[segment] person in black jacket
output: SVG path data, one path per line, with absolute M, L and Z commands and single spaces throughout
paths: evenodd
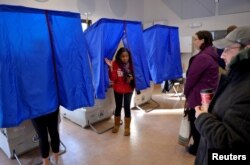
M 201 136 L 200 142 L 195 162 L 196 165 L 207 165 L 211 159 L 211 155 L 215 152 L 226 154 L 236 154 L 240 151 L 241 154 L 246 156 L 250 149 L 250 73 L 250 26 L 246 27 L 239 27 L 230 33 L 223 39 L 212 42 L 218 48 L 224 48 L 224 51 L 221 57 L 225 62 L 227 70 L 227 74 L 222 76 L 217 90 L 214 97 L 209 105 L 208 109 L 204 109 L 199 106 L 195 106 L 196 113 L 196 117 L 195 125 Z M 211 162 L 211 164 L 216 164 L 216 162 Z

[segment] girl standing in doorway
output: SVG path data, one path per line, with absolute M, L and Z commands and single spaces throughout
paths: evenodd
M 106 58 L 105 57 L 105 61 L 109 67 L 109 76 L 113 84 L 114 93 L 116 105 L 114 123 L 114 127 L 112 130 L 113 133 L 117 133 L 119 131 L 120 121 L 121 115 L 122 103 L 124 103 L 123 108 L 124 106 L 125 119 L 124 117 L 125 123 L 125 129 L 124 136 L 129 136 L 130 134 L 131 113 L 130 108 L 131 98 L 133 93 L 134 87 L 134 77 L 132 64 L 131 55 L 130 51 L 126 48 L 122 47 L 117 52 L 114 61 L 111 61 Z

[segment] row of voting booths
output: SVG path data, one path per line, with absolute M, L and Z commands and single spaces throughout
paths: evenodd
M 61 108 L 63 116 L 75 122 L 83 127 L 90 125 L 92 129 L 95 127 L 91 124 L 104 119 L 113 116 L 113 112 L 115 108 L 115 104 L 112 87 L 110 86 L 110 82 L 108 74 L 108 67 L 105 62 L 105 58 L 113 59 L 114 56 L 120 42 L 131 51 L 134 71 L 135 75 L 135 82 L 136 90 L 142 90 L 148 88 L 150 79 L 149 74 L 147 63 L 145 59 L 145 55 L 143 41 L 143 34 L 141 24 L 141 22 L 119 20 L 103 18 L 99 20 L 89 27 L 84 33 L 84 37 L 86 41 L 89 53 L 90 62 L 92 72 L 94 89 L 95 89 L 95 102 L 94 109 L 90 108 L 83 107 L 74 112 Z M 97 131 L 98 133 L 102 133 L 111 128 L 106 129 L 101 131 Z
M 177 27 L 173 27 L 162 25 L 155 25 L 143 31 L 141 22 L 135 21 L 131 21 L 102 18 L 92 25 L 83 33 L 88 47 L 92 70 L 94 89 L 95 87 L 95 106 L 88 108 L 84 107 L 80 108 L 76 111 L 69 111 L 62 107 L 61 111 L 63 116 L 84 127 L 89 125 L 96 131 L 91 124 L 112 116 L 115 108 L 113 93 L 108 76 L 108 67 L 105 63 L 104 58 L 113 59 L 120 42 L 131 51 L 135 77 L 135 84 L 136 88 L 132 96 L 131 107 L 136 107 L 140 109 L 140 105 L 145 103 L 152 99 L 152 95 L 154 87 L 154 84 L 160 84 L 167 80 L 173 80 L 182 77 L 182 73 L 180 53 L 179 36 Z M 107 130 L 104 130 L 98 133 L 104 133 Z
M 108 75 L 108 67 L 103 58 L 113 59 L 120 42 L 131 51 L 135 78 L 135 91 L 132 100 L 131 107 L 137 106 L 150 100 L 152 95 L 153 88 L 153 84 L 159 84 L 166 80 L 179 78 L 182 77 L 178 28 L 162 25 L 155 25 L 147 29 L 143 30 L 142 23 L 138 21 L 132 21 L 102 18 L 90 26 L 86 31 L 82 31 L 80 14 L 76 13 L 68 12 L 45 10 L 16 6 L 0 5 L 0 77 L 1 81 L 0 90 L 0 147 L 6 154 L 10 158 L 28 151 L 39 145 L 34 142 L 35 134 L 34 130 L 31 124 L 30 119 L 55 111 L 59 106 L 62 115 L 83 127 L 90 125 L 95 130 L 92 124 L 105 119 L 112 117 L 115 106 L 113 92 Z M 29 135 L 24 134 L 25 131 L 29 132 Z

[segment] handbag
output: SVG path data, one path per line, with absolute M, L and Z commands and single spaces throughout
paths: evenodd
M 184 113 L 181 119 L 179 133 L 178 139 L 178 143 L 183 146 L 188 146 L 191 136 L 190 120 L 189 122 L 187 111 L 189 110 L 185 109 L 184 112 Z

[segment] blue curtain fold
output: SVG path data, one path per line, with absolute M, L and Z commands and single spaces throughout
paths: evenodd
M 125 29 L 126 34 L 125 34 L 127 42 L 124 42 L 125 47 L 128 47 L 131 52 L 132 56 L 133 68 L 134 68 L 135 80 L 136 90 L 142 90 L 147 88 L 150 87 L 150 75 L 145 53 L 145 49 L 143 39 L 143 35 L 142 24 L 138 22 L 136 22 L 128 21 L 126 24 L 126 31 Z
M 60 104 L 68 108 L 76 108 L 85 105 L 93 105 L 94 97 L 91 97 L 91 89 L 93 89 L 91 78 L 91 74 L 89 70 L 89 64 L 85 46 L 82 34 L 79 14 L 74 14 L 66 12 L 49 12 L 47 15 L 45 10 L 35 9 L 17 6 L 0 5 L 0 88 L 0 128 L 11 127 L 19 125 L 24 120 L 36 117 L 55 111 Z M 52 21 L 48 24 L 48 20 Z
M 91 64 L 93 78 L 93 82 L 95 90 L 95 97 L 99 99 L 104 99 L 105 97 L 106 89 L 107 89 L 109 85 L 108 72 L 108 68 L 106 64 L 105 63 L 104 58 L 107 58 L 112 59 L 114 55 L 119 43 L 123 33 L 124 26 L 119 21 L 106 19 L 102 19 L 92 24 L 89 28 L 84 31 L 84 35 L 86 39 L 88 47 Z
M 48 26 L 51 33 L 51 42 L 53 46 L 53 52 L 55 60 L 55 70 L 58 82 L 59 104 L 70 110 L 74 110 L 80 107 L 93 106 L 94 104 L 94 90 L 92 82 L 92 78 L 90 69 L 90 65 L 88 55 L 86 41 L 83 35 L 81 24 L 80 15 L 76 13 L 60 12 L 51 11 L 47 12 L 48 16 Z
M 93 75 L 93 79 L 95 91 L 95 97 L 99 99 L 104 99 L 106 90 L 109 85 L 108 70 L 107 66 L 105 63 L 104 58 L 112 59 L 118 46 L 119 43 L 123 37 L 125 47 L 128 47 L 131 52 L 132 56 L 133 63 L 135 75 L 136 89 L 140 90 L 149 87 L 149 73 L 146 60 L 143 60 L 144 52 L 142 32 L 142 26 L 140 22 L 132 21 L 128 21 L 112 19 L 102 18 L 89 27 L 84 33 L 86 39 L 91 60 L 91 64 Z
M 52 55 L 50 41 L 45 13 L 40 10 L 30 9 L 19 7 L 15 7 L 13 8 L 9 6 L 0 5 L 0 77 L 1 81 L 0 90 L 0 127 L 16 126 L 24 120 L 29 118 L 34 117 L 54 111 L 58 104 L 56 85 L 53 69 Z
M 153 81 L 155 84 L 161 83 L 166 80 L 172 80 L 183 77 L 182 76 L 182 69 L 181 62 L 180 49 L 179 36 L 178 27 L 174 27 L 162 25 L 154 25 L 149 28 L 144 30 L 143 34 L 146 53 L 150 74 Z

